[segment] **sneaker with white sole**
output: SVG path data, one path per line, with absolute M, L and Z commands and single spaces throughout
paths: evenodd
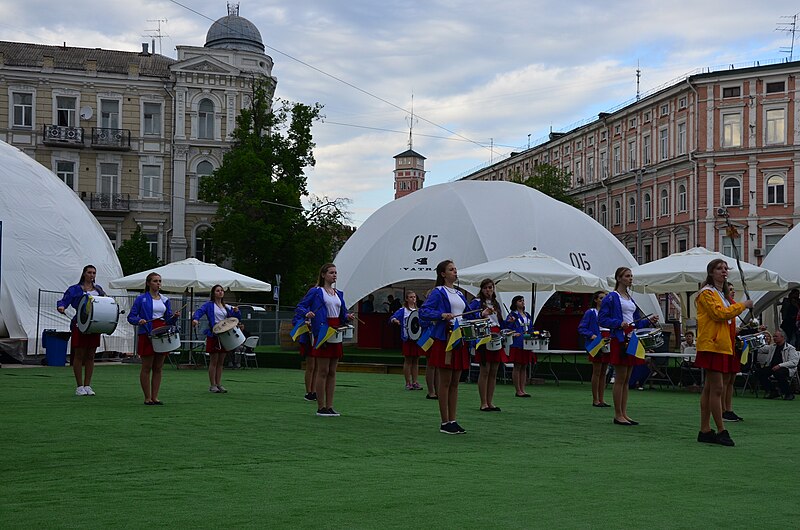
M 218 392 L 221 393 L 227 393 L 228 391 L 221 385 L 217 385 Z
M 75 395 L 78 396 L 83 396 L 87 395 L 86 391 L 84 386 L 80 386 L 76 388 Z
M 214 393 L 220 393 L 219 387 L 215 385 L 211 385 L 209 388 L 209 392 Z
M 88 385 L 83 387 L 84 389 L 85 395 L 89 396 L 93 396 L 96 395 L 92 388 Z

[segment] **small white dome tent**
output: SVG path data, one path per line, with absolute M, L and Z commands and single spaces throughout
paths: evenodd
M 636 262 L 624 246 L 600 224 L 579 210 L 524 185 L 506 182 L 458 181 L 425 188 L 387 204 L 371 215 L 349 239 L 336 258 L 338 273 L 337 287 L 344 291 L 347 303 L 351 306 L 368 294 L 387 285 L 422 279 L 434 280 L 436 263 L 451 258 L 459 269 L 535 249 L 601 277 L 612 275 L 618 266 L 636 266 Z M 643 311 L 660 314 L 655 298 L 640 296 Z M 544 305 L 540 300 L 537 309 Z
M 112 245 L 99 223 L 73 191 L 50 171 L 16 148 L 0 141 L 0 220 L 2 227 L 0 262 L 0 345 L 6 353 L 18 358 L 26 353 L 34 355 L 37 335 L 37 307 L 40 289 L 62 292 L 70 285 L 77 283 L 83 267 L 89 263 L 97 267 L 97 282 L 107 288 L 109 280 L 122 276 L 122 270 Z M 129 351 L 132 346 L 132 328 L 122 318 L 114 336 L 101 343 L 101 348 Z M 54 300 L 50 305 L 51 294 L 41 312 L 52 319 L 38 322 L 40 329 L 51 328 L 68 329 L 69 319 L 56 312 Z M 127 293 L 106 289 L 109 295 Z
M 772 248 L 761 264 L 761 267 L 774 271 L 789 282 L 789 289 L 800 286 L 800 267 L 798 263 L 800 244 L 800 225 L 796 225 Z M 754 312 L 758 314 L 783 298 L 785 292 L 774 292 L 765 292 L 751 293 L 755 302 Z

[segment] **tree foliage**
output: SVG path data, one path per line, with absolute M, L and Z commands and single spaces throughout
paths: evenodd
M 567 193 L 571 186 L 571 173 L 547 163 L 535 166 L 532 173 L 529 177 L 525 178 L 516 173 L 514 180 L 537 190 L 555 199 L 580 209 L 582 205 Z
M 315 281 L 320 265 L 333 259 L 335 235 L 345 225 L 347 201 L 311 198 L 311 212 L 303 208 L 301 198 L 308 196 L 307 181 L 304 171 L 315 164 L 311 129 L 313 122 L 320 118 L 321 104 L 308 105 L 279 100 L 273 105 L 263 83 L 256 81 L 253 87 L 252 105 L 238 115 L 233 148 L 225 154 L 222 165 L 210 176 L 201 180 L 200 197 L 204 200 L 217 202 L 218 208 L 212 231 L 213 247 L 218 258 L 232 258 L 234 270 L 273 283 L 277 274 L 281 274 L 281 299 L 294 301 L 302 295 L 309 283 Z
M 162 262 L 152 255 L 146 238 L 140 226 L 137 227 L 130 239 L 123 242 L 117 251 L 117 255 L 125 275 L 130 275 L 160 266 Z

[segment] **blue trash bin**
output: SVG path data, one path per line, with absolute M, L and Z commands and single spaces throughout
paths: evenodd
M 43 331 L 42 342 L 45 352 L 46 364 L 49 366 L 66 366 L 67 348 L 70 336 L 69 332 L 58 332 L 53 329 L 48 329 Z

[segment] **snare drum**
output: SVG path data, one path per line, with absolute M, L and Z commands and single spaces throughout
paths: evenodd
M 219 322 L 212 328 L 212 332 L 216 335 L 220 343 L 221 348 L 227 351 L 233 351 L 244 343 L 246 338 L 238 327 L 239 321 L 236 317 L 229 317 Z
M 663 334 L 661 330 L 657 328 L 643 328 L 635 330 L 635 333 L 639 341 L 643 346 L 645 350 L 654 350 L 663 346 L 664 344 Z
M 85 294 L 79 303 L 76 316 L 77 326 L 81 333 L 90 334 L 97 334 L 101 333 L 112 334 L 115 330 L 117 326 L 119 315 L 119 308 L 114 298 L 102 296 L 96 296 Z
M 503 349 L 503 335 L 499 333 L 491 333 L 491 337 L 490 341 L 486 345 L 486 349 L 489 351 L 498 351 Z
M 153 350 L 158 353 L 166 353 L 174 351 L 180 348 L 181 343 L 180 338 L 180 334 L 176 326 L 163 326 L 152 330 L 150 336 Z
M 342 334 L 342 339 L 347 340 L 353 339 L 354 335 L 354 326 L 350 325 L 348 325 L 337 328 L 337 334 Z
M 536 335 L 529 334 L 525 334 L 523 337 L 523 349 L 529 351 L 536 351 L 537 348 L 538 338 Z
M 421 327 L 419 315 L 418 310 L 414 310 L 409 313 L 409 315 L 404 324 L 405 329 L 405 333 L 409 340 L 415 341 L 419 339 L 421 335 Z
M 462 339 L 468 341 L 476 341 L 481 339 L 490 335 L 490 323 L 489 319 L 478 319 L 474 320 L 464 320 L 459 323 L 459 328 L 461 332 Z
M 766 336 L 768 335 L 764 332 L 738 336 L 736 342 L 737 353 L 741 353 L 743 350 L 744 343 L 748 343 L 751 351 L 751 356 L 755 354 L 759 348 L 767 345 Z

